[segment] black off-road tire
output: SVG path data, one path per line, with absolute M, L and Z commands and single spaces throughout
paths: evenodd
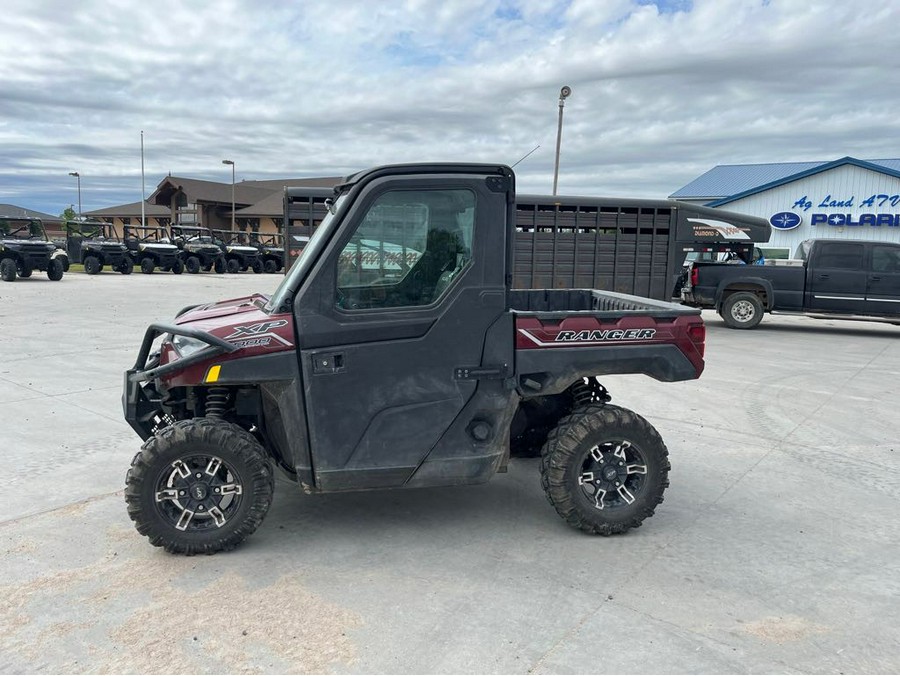
M 50 281 L 58 281 L 62 280 L 64 273 L 63 263 L 57 259 L 53 259 L 48 263 L 47 274 Z
M 17 267 L 17 273 L 19 277 L 24 278 L 28 278 L 32 276 L 33 270 L 30 266 L 19 264 Z
M 200 272 L 201 266 L 199 258 L 195 256 L 189 256 L 185 262 L 185 268 L 189 274 L 196 274 Z
M 99 258 L 95 256 L 88 256 L 83 259 L 83 265 L 85 273 L 89 275 L 96 275 L 101 271 L 102 267 Z
M 234 274 L 241 272 L 241 267 L 240 262 L 236 259 L 228 259 L 226 266 L 227 272 Z
M 155 267 L 155 263 L 153 259 L 148 256 L 141 258 L 140 268 L 141 266 L 141 272 L 145 274 L 153 274 Z
M 263 267 L 265 272 L 271 274 L 277 272 L 278 266 L 276 260 L 269 259 L 264 262 Z
M 257 259 L 253 261 L 251 267 L 252 271 L 256 274 L 262 273 L 264 269 L 262 261 Z
M 171 272 L 176 275 L 179 275 L 183 273 L 185 268 L 184 262 L 180 258 L 176 258 L 171 267 Z
M 617 406 L 593 404 L 576 410 L 562 419 L 550 434 L 542 450 L 541 481 L 548 500 L 562 518 L 573 527 L 589 533 L 607 536 L 621 533 L 640 526 L 663 500 L 670 468 L 667 449 L 659 434 L 644 418 L 629 410 Z
M 763 303 L 757 294 L 750 292 L 737 292 L 728 296 L 722 304 L 719 314 L 728 327 L 736 329 L 751 329 L 755 327 L 761 322 L 764 312 Z
M 139 533 L 148 537 L 152 545 L 162 547 L 170 553 L 190 555 L 232 550 L 258 528 L 271 505 L 274 489 L 274 477 L 271 465 L 262 447 L 251 434 L 236 425 L 215 419 L 195 418 L 165 427 L 147 441 L 134 459 L 126 477 L 125 495 L 128 512 Z M 231 481 L 224 486 L 242 486 L 240 495 L 213 496 L 216 481 Z M 200 503 L 223 505 L 230 498 L 236 501 L 222 507 L 215 519 L 209 506 L 201 510 Z M 203 485 L 204 500 L 193 500 L 194 490 Z M 180 494 L 177 500 L 162 493 L 174 490 Z M 221 465 L 212 475 L 208 472 L 216 460 Z M 182 477 L 180 471 L 190 469 L 187 478 Z M 191 511 L 182 529 L 178 527 Z M 220 515 L 224 522 L 217 525 Z
M 215 259 L 213 266 L 214 272 L 217 274 L 221 274 L 225 273 L 227 268 L 225 260 L 222 256 Z
M 118 272 L 124 275 L 128 275 L 132 274 L 134 267 L 133 260 L 129 257 L 125 257 L 118 268 Z
M 15 281 L 17 274 L 17 265 L 15 260 L 8 258 L 0 260 L 0 279 L 7 282 Z

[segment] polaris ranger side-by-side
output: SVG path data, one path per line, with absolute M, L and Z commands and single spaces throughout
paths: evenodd
M 263 272 L 263 264 L 260 254 L 259 247 L 250 243 L 250 234 L 246 232 L 226 230 L 213 230 L 214 233 L 225 256 L 227 272 L 232 273 L 244 272 L 251 268 L 257 274 Z
M 284 265 L 284 247 L 283 236 L 280 234 L 257 234 L 257 243 L 260 253 L 260 259 L 263 265 L 263 270 L 267 273 L 276 273 L 281 271 Z
M 171 322 L 150 324 L 133 367 L 125 373 L 123 403 L 125 418 L 145 442 L 128 471 L 125 492 L 128 511 L 139 532 L 170 552 L 193 554 L 232 549 L 260 525 L 272 501 L 274 466 L 310 493 L 483 483 L 508 467 L 512 430 L 545 429 L 540 478 L 549 502 L 572 527 L 607 536 L 639 526 L 662 500 L 669 473 L 668 451 L 656 430 L 639 415 L 614 405 L 597 376 L 638 372 L 662 381 L 694 379 L 702 373 L 705 331 L 698 309 L 588 288 L 511 290 L 515 208 L 514 173 L 506 165 L 389 165 L 356 174 L 337 187 L 329 212 L 271 298 L 259 295 L 185 308 Z
M 66 240 L 66 250 L 70 263 L 81 263 L 88 275 L 96 275 L 106 268 L 128 276 L 133 270 L 133 261 L 125 245 L 120 240 L 112 225 L 101 221 L 93 220 L 75 220 L 65 222 Z
M 205 227 L 189 225 L 176 225 L 170 226 L 172 242 L 183 252 L 185 268 L 188 273 L 195 274 L 202 270 L 207 272 L 213 270 L 220 275 L 226 271 L 226 263 L 224 253 L 212 231 Z
M 170 240 L 166 229 L 158 226 L 125 225 L 123 230 L 125 243 L 135 264 L 139 265 L 143 274 L 152 274 L 156 268 L 166 272 L 170 271 L 174 274 L 181 274 L 184 270 L 184 263 L 181 252 Z
M 0 279 L 8 282 L 15 281 L 16 277 L 29 278 L 34 270 L 46 271 L 50 281 L 58 281 L 62 279 L 64 272 L 62 257 L 57 256 L 57 248 L 47 237 L 46 232 L 40 219 L 0 215 Z

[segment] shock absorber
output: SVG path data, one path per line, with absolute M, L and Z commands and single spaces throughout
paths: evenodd
M 228 407 L 229 393 L 228 388 L 219 386 L 221 387 L 210 387 L 207 393 L 205 409 L 206 417 L 222 419 Z
M 570 387 L 573 397 L 574 409 L 592 404 L 602 404 L 610 401 L 611 397 L 605 387 L 598 381 L 596 377 L 588 377 Z

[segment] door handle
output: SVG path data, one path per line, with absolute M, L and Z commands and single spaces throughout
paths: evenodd
M 870 277 L 870 281 L 881 281 L 881 276 L 874 275 Z
M 313 363 L 313 374 L 332 374 L 344 371 L 344 357 L 343 353 L 318 353 L 311 356 Z
M 826 280 L 830 278 L 831 277 L 827 274 L 819 274 L 817 277 L 817 279 L 822 280 Z

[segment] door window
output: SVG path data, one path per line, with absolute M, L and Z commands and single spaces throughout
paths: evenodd
M 872 250 L 872 264 L 871 268 L 873 272 L 889 273 L 900 272 L 900 248 L 880 246 L 875 246 Z
M 372 204 L 338 258 L 336 277 L 336 306 L 345 310 L 424 306 L 438 301 L 472 262 L 471 248 L 475 206 L 475 194 L 468 190 L 399 190 L 384 193 Z
M 817 260 L 816 266 L 820 268 L 851 270 L 863 270 L 863 245 L 859 244 L 829 244 L 824 247 Z

